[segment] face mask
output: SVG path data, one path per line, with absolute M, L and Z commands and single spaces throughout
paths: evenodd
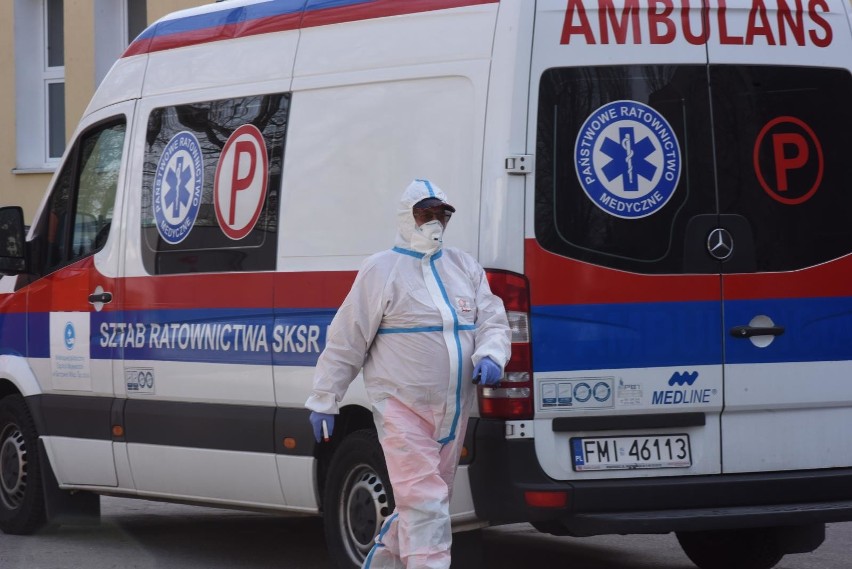
M 442 237 L 444 228 L 440 221 L 436 220 L 432 220 L 417 227 L 412 235 L 411 244 L 413 249 L 418 252 L 429 253 L 436 251 L 442 245 Z

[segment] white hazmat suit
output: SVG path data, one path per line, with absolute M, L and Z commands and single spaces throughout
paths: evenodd
M 384 453 L 396 504 L 396 511 L 387 519 L 362 567 L 367 568 L 449 569 L 451 537 L 449 502 L 471 406 L 477 393 L 471 379 L 473 367 L 487 355 L 503 370 L 510 354 L 510 331 L 502 300 L 491 293 L 483 268 L 468 253 L 422 237 L 411 212 L 414 205 L 425 198 L 436 197 L 447 204 L 445 193 L 427 180 L 414 180 L 403 193 L 398 212 L 398 234 L 395 248 L 375 254 L 364 262 L 349 293 L 329 327 L 326 346 L 318 362 L 312 393 L 305 406 L 319 413 L 336 414 L 343 395 L 362 367 L 379 437 Z

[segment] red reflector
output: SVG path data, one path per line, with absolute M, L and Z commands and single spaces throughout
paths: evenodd
M 567 492 L 561 491 L 555 492 L 533 491 L 526 491 L 524 494 L 526 504 L 531 507 L 550 508 L 561 508 L 567 506 L 568 500 L 568 496 Z
M 484 417 L 493 418 L 499 418 L 520 420 L 521 419 L 531 419 L 533 415 L 532 403 L 531 398 L 517 399 L 505 398 L 495 399 L 487 399 L 480 396 L 479 401 L 480 414 Z

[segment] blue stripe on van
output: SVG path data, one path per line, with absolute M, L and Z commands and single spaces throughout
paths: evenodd
M 496 3 L 500 0 L 278 0 L 269 0 L 241 7 L 223 7 L 213 12 L 176 17 L 159 21 L 147 29 L 135 39 L 124 53 L 123 57 L 235 38 L 366 19 L 387 17 L 482 4 Z
M 726 361 L 733 364 L 750 363 L 831 361 L 852 360 L 852 297 L 834 297 L 828 298 L 784 299 L 728 301 L 725 305 L 726 347 Z M 748 325 L 755 315 L 765 315 L 771 318 L 775 325 L 784 327 L 784 333 L 774 339 L 771 345 L 765 348 L 757 348 L 747 339 L 733 338 L 729 333 L 730 328 L 740 325 Z
M 722 343 L 724 339 L 727 363 L 766 363 L 852 360 L 852 297 L 828 298 L 727 301 L 724 330 L 718 302 L 638 303 L 581 305 L 533 306 L 531 314 L 533 360 L 534 370 L 539 372 L 720 364 L 722 360 Z M 753 317 L 760 314 L 770 316 L 777 325 L 785 327 L 785 332 L 765 348 L 757 348 L 749 340 L 731 337 L 729 328 L 748 324 Z
M 560 371 L 720 364 L 722 360 L 722 342 L 724 338 L 728 363 L 765 363 L 852 360 L 852 297 L 727 301 L 724 330 L 718 302 L 638 303 L 583 305 L 533 306 L 531 317 L 534 371 Z M 111 323 L 118 315 L 110 312 L 92 313 L 90 354 L 93 359 L 124 358 L 128 359 L 294 366 L 314 366 L 325 343 L 326 329 L 335 314 L 333 309 L 280 309 L 274 316 L 266 309 L 141 310 L 123 312 L 122 323 L 133 327 L 133 337 Z M 49 358 L 49 312 L 31 313 L 26 335 L 27 314 L 19 313 L 0 314 L 0 354 L 24 354 L 37 358 Z M 786 331 L 765 348 L 756 348 L 749 340 L 730 337 L 729 328 L 747 324 L 757 314 L 767 315 Z
M 142 32 L 137 39 L 145 39 L 159 36 L 197 31 L 205 29 L 235 24 L 242 22 L 302 12 L 307 0 L 275 0 L 257 4 L 190 16 L 161 21 Z M 359 0 L 346 0 L 350 4 L 354 3 Z
M 9 313 L 5 314 L 0 314 L 0 355 L 13 355 L 20 356 L 26 354 L 27 346 L 27 339 L 24 333 L 26 327 L 27 317 L 25 313 Z
M 325 344 L 326 330 L 336 311 L 325 309 L 305 309 L 280 311 L 273 316 L 269 311 L 238 309 L 212 309 L 207 310 L 153 310 L 125 312 L 123 321 L 119 327 L 109 325 L 115 315 L 93 314 L 91 329 L 91 357 L 95 359 L 110 359 L 118 349 L 125 359 L 218 363 L 231 363 L 253 365 L 314 366 Z M 47 330 L 42 338 L 47 342 Z
M 684 303 L 657 303 L 533 306 L 531 316 L 533 359 L 534 371 L 558 371 L 654 367 L 659 366 L 717 364 L 721 362 L 721 327 L 719 302 L 688 302 Z

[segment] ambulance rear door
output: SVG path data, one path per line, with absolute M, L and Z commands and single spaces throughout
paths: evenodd
M 852 127 L 852 44 L 844 0 L 816 0 L 795 3 L 779 1 L 727 3 L 727 9 L 711 10 L 709 53 L 720 219 L 726 220 L 711 237 L 723 261 L 725 356 L 724 411 L 721 422 L 723 471 L 729 473 L 827 468 L 852 465 L 852 451 L 846 434 L 852 418 L 852 223 L 852 165 L 849 138 Z
M 540 464 L 547 474 L 557 480 L 691 475 L 720 473 L 719 418 L 722 405 L 722 343 L 719 263 L 708 254 L 706 235 L 718 224 L 704 22 L 700 3 L 657 4 L 603 0 L 541 0 L 537 1 L 531 77 L 528 152 L 536 156 L 534 191 L 528 194 L 525 264 L 531 291 L 531 335 L 535 384 L 535 443 Z

